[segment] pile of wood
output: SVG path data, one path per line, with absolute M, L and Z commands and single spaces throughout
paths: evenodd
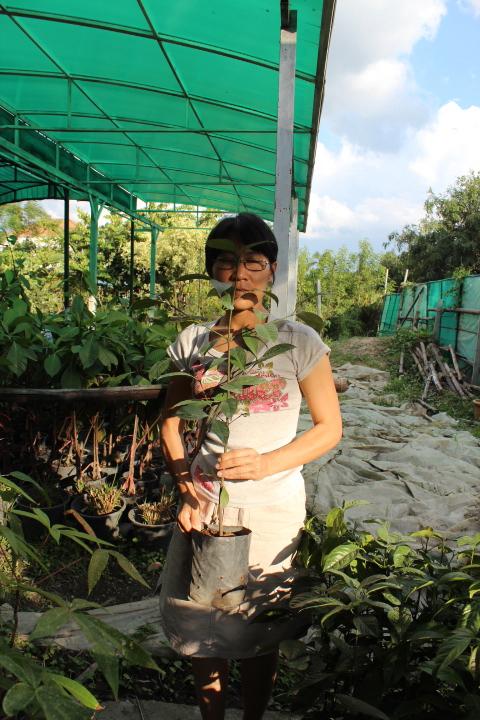
M 431 408 L 426 402 L 430 389 L 440 393 L 447 389 L 464 399 L 475 397 L 472 391 L 480 389 L 468 382 L 460 369 L 455 351 L 451 345 L 444 349 L 449 353 L 452 365 L 442 354 L 441 348 L 433 343 L 425 344 L 422 340 L 416 345 L 407 350 L 424 382 L 424 386 L 420 401 L 422 405 Z M 405 350 L 401 351 L 399 369 L 399 375 L 404 374 Z

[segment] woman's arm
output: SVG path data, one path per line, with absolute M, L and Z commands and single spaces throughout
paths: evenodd
M 175 415 L 174 406 L 179 402 L 191 398 L 191 378 L 175 377 L 169 384 L 163 412 L 163 418 L 160 436 L 162 449 L 168 468 L 176 481 L 181 501 L 181 505 L 177 519 L 177 523 L 183 531 L 188 532 L 193 528 L 200 530 L 201 528 L 198 500 L 190 472 L 190 465 L 185 445 L 183 439 L 184 421 Z
M 324 355 L 300 384 L 301 391 L 307 402 L 313 422 L 313 427 L 283 447 L 261 454 L 250 448 L 235 450 L 226 453 L 220 457 L 218 465 L 219 470 L 218 474 L 229 480 L 245 480 L 249 479 L 260 480 L 264 477 L 305 464 L 325 454 L 340 442 L 342 435 L 342 423 L 339 403 L 328 356 Z

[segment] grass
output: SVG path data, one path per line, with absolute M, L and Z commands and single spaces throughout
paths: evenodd
M 332 350 L 331 355 L 331 360 L 333 367 L 337 367 L 346 363 L 358 364 L 382 370 L 388 370 L 388 359 L 385 354 L 385 349 L 388 344 L 388 339 L 373 337 L 354 337 L 335 340 L 326 340 Z

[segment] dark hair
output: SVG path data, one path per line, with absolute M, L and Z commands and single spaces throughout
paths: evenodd
M 208 236 L 205 248 L 205 256 L 206 270 L 209 276 L 213 277 L 213 265 L 217 257 L 226 251 L 219 248 L 209 246 L 209 240 L 228 239 L 248 247 L 253 244 L 252 250 L 262 254 L 272 263 L 277 260 L 278 246 L 274 233 L 266 222 L 255 214 L 245 212 L 224 218 L 211 230 Z

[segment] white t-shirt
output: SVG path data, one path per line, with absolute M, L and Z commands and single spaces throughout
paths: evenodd
M 266 345 L 259 353 L 261 357 L 269 348 L 279 343 L 289 343 L 295 347 L 262 363 L 261 359 L 247 374 L 265 378 L 265 383 L 245 387 L 242 392 L 234 394 L 239 404 L 229 428 L 228 450 L 247 448 L 253 448 L 261 453 L 269 452 L 290 443 L 296 435 L 301 399 L 299 384 L 309 373 L 324 354 L 331 350 L 321 339 L 316 331 L 301 323 L 289 320 L 278 323 L 278 339 Z M 209 368 L 213 358 L 221 357 L 222 353 L 214 349 L 202 354 L 202 348 L 208 344 L 210 332 L 214 322 L 203 325 L 192 325 L 184 329 L 167 351 L 178 368 L 192 374 L 192 389 L 194 397 L 202 397 L 201 390 L 207 385 L 217 384 L 223 378 L 222 366 Z M 264 478 L 260 481 L 224 481 L 229 495 L 229 504 L 234 507 L 250 507 L 282 502 L 304 486 L 300 466 Z M 219 484 L 215 471 L 216 458 L 224 451 L 222 441 L 210 430 L 190 468 L 197 493 L 210 501 L 218 502 Z

